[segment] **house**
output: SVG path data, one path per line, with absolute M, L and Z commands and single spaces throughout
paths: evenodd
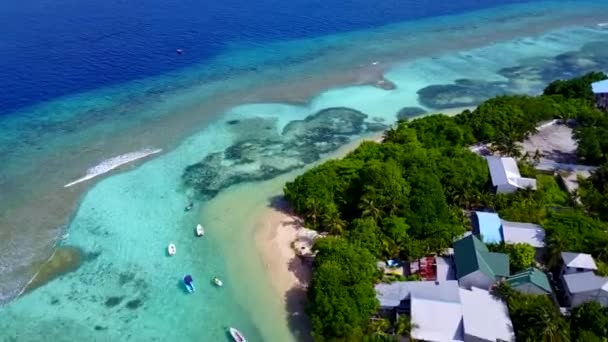
M 604 111 L 608 110 L 608 80 L 605 80 L 592 83 L 592 91 L 594 95 L 596 107 Z
M 460 285 L 465 288 L 476 287 L 483 289 L 488 289 L 496 282 L 502 280 L 509 275 L 509 259 L 506 254 L 489 252 L 486 245 L 473 235 L 471 235 L 455 242 L 453 246 L 454 252 L 454 258 L 456 270 L 456 274 Z
M 539 295 L 548 295 L 553 293 L 550 283 L 546 274 L 538 269 L 533 267 L 521 271 L 507 278 L 506 281 L 512 288 L 524 293 Z
M 473 229 L 474 233 L 480 236 L 481 240 L 485 243 L 501 243 L 503 242 L 507 244 L 526 243 L 532 246 L 536 249 L 536 257 L 539 261 L 544 253 L 545 245 L 545 231 L 541 226 L 531 223 L 513 222 L 500 219 L 497 213 L 479 212 L 474 212 Z
M 608 278 L 597 276 L 594 272 L 590 271 L 589 272 L 571 273 L 563 275 L 562 282 L 564 287 L 565 297 L 566 301 L 570 307 L 575 307 L 589 301 L 595 301 L 604 307 L 608 307 Z
M 392 317 L 402 314 L 408 314 L 416 328 L 412 332 L 412 336 L 418 340 L 443 342 L 441 341 L 462 341 L 462 309 L 458 282 L 454 280 L 442 282 L 428 281 L 415 281 L 395 282 L 388 284 L 383 283 L 375 286 L 376 296 L 380 304 L 380 308 L 383 313 Z
M 508 157 L 498 157 L 491 156 L 486 157 L 494 190 L 498 193 L 511 193 L 521 189 L 526 189 L 528 188 L 536 190 L 536 180 L 534 179 L 521 177 L 516 161 L 512 158 Z
M 376 285 L 376 294 L 382 310 L 398 314 L 403 313 L 410 315 L 413 326 L 412 337 L 417 340 L 433 342 L 456 341 L 513 341 L 514 337 L 505 305 L 501 301 L 494 298 L 488 291 L 477 289 L 468 290 L 459 288 L 457 281 L 446 281 L 442 282 L 428 281 L 411 281 Z
M 410 335 L 416 340 L 433 342 L 454 341 L 463 341 L 463 337 L 462 316 L 463 318 L 462 307 L 459 296 L 457 302 L 445 301 L 424 298 L 424 297 L 413 296 L 411 300 L 411 321 L 414 327 Z
M 490 292 L 482 289 L 472 288 L 471 290 L 461 289 L 460 294 L 462 304 L 464 341 L 485 341 L 489 342 L 502 341 L 515 341 L 515 335 L 511 320 L 509 316 L 508 309 L 505 303 L 499 299 L 495 298 Z
M 541 249 L 545 248 L 545 230 L 540 226 L 532 223 L 510 222 L 512 221 L 501 220 L 501 224 L 503 241 L 507 244 L 525 243 L 530 245 L 537 249 Z
M 597 270 L 597 266 L 592 256 L 584 253 L 562 252 L 561 255 L 562 261 L 563 263 L 560 275 L 572 274 L 576 273 L 587 272 L 592 272 Z
M 438 282 L 436 281 L 404 281 L 388 283 L 380 283 L 375 286 L 376 296 L 379 302 L 381 310 L 393 310 L 400 314 L 409 314 L 410 308 L 410 301 L 412 296 L 445 302 L 459 302 L 458 283 L 455 279 L 451 281 Z

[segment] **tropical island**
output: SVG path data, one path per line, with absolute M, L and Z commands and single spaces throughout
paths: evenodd
M 307 228 L 323 233 L 315 240 L 312 278 L 308 291 L 307 309 L 312 325 L 312 335 L 316 341 L 398 341 L 402 339 L 433 341 L 455 340 L 580 341 L 604 341 L 608 333 L 608 118 L 606 111 L 606 74 L 594 72 L 574 79 L 554 81 L 538 96 L 497 96 L 455 116 L 431 115 L 410 121 L 404 120 L 386 132 L 381 143 L 365 142 L 341 160 L 331 160 L 306 172 L 285 186 L 284 195 Z

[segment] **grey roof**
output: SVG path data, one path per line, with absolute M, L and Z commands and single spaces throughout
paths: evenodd
M 439 281 L 456 280 L 455 269 L 453 261 L 450 257 L 442 257 L 438 256 L 435 257 L 437 270 L 437 280 Z
M 568 289 L 571 294 L 580 293 L 591 291 L 596 291 L 601 290 L 608 293 L 608 278 L 598 276 L 593 272 L 579 272 L 577 273 L 567 274 L 563 276 Z
M 513 222 L 502 220 L 502 230 L 503 238 L 505 243 L 527 243 L 537 248 L 541 248 L 545 246 L 545 230 L 540 226 L 535 224 L 529 223 Z
M 479 340 L 490 341 L 515 341 L 515 337 L 513 327 L 505 303 L 495 297 L 489 292 L 485 290 L 479 289 L 473 287 L 471 290 L 461 289 L 460 294 L 462 302 L 463 311 L 464 331 L 465 335 L 475 337 Z
M 438 301 L 460 303 L 460 298 L 458 290 L 458 281 L 453 280 L 449 281 L 438 282 L 432 281 L 408 281 L 388 283 L 383 283 L 375 285 L 376 295 L 381 307 L 398 307 L 402 300 L 410 299 L 414 296 L 420 299 L 424 299 Z
M 591 270 L 597 270 L 597 266 L 592 256 L 588 254 L 584 253 L 562 252 L 561 255 L 563 261 L 566 266 L 572 268 L 579 268 Z
M 507 185 L 508 184 L 523 189 L 530 187 L 536 190 L 536 179 L 522 178 L 515 160 L 509 157 L 500 157 L 490 156 L 486 157 L 493 186 Z

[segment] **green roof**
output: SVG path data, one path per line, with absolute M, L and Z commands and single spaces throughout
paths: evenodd
M 454 250 L 454 256 L 458 278 L 462 277 L 479 270 L 490 278 L 494 279 L 499 276 L 509 276 L 509 260 L 508 255 L 500 253 L 493 253 L 489 251 L 486 245 L 473 235 L 468 236 L 455 242 L 453 246 Z
M 507 281 L 514 289 L 522 285 L 528 284 L 532 284 L 538 287 L 543 290 L 549 294 L 553 292 L 546 274 L 536 268 L 532 267 L 519 272 L 508 278 Z

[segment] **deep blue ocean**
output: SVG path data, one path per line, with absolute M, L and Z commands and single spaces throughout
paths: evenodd
M 272 41 L 289 40 L 368 28 L 422 17 L 454 14 L 504 4 L 530 2 L 525 0 L 466 0 L 448 1 L 426 0 L 293 0 L 289 1 L 269 0 L 256 1 L 236 0 L 211 1 L 171 0 L 128 1 L 124 0 L 36 0 L 32 1 L 0 1 L 0 115 L 5 115 L 17 109 L 61 96 L 160 74 L 217 56 L 229 45 L 254 46 Z M 184 49 L 183 55 L 176 54 L 176 49 Z

